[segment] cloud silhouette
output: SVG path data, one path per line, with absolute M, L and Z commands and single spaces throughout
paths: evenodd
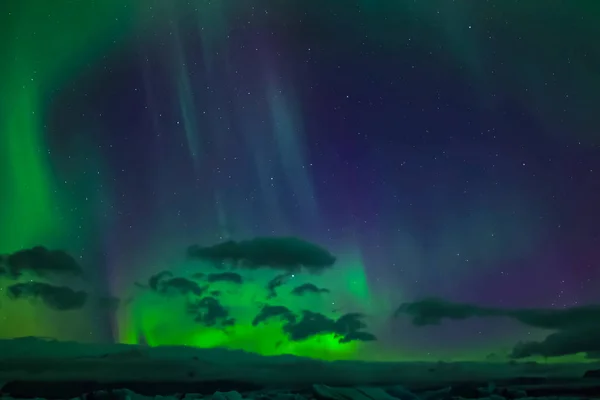
M 302 341 L 318 335 L 329 334 L 333 334 L 337 336 L 340 343 L 347 343 L 353 341 L 372 341 L 377 339 L 373 334 L 362 330 L 368 327 L 363 321 L 364 315 L 357 313 L 348 313 L 335 320 L 317 312 L 306 310 L 302 311 L 301 316 L 297 317 L 288 307 L 265 305 L 255 317 L 251 323 L 255 326 L 276 319 L 284 321 L 283 330 L 292 341 Z
M 185 295 L 189 294 L 193 294 L 197 296 L 202 296 L 208 287 L 209 286 L 201 287 L 194 281 L 181 277 L 175 277 L 167 280 L 162 283 L 161 292 L 163 293 L 167 293 L 171 290 Z
M 354 341 L 359 341 L 364 342 L 375 341 L 377 340 L 376 336 L 368 332 L 350 332 L 346 334 L 338 341 L 341 343 L 348 343 Z
M 283 273 L 285 274 L 280 274 L 274 277 L 268 282 L 266 286 L 267 292 L 267 299 L 271 299 L 276 297 L 277 293 L 276 289 L 286 283 L 287 280 L 292 277 L 292 273 Z
M 448 302 L 442 299 L 434 298 L 427 298 L 416 302 L 404 303 L 393 314 L 397 317 L 403 314 L 408 315 L 411 319 L 413 324 L 417 326 L 434 325 L 439 325 L 443 319 L 462 320 L 475 317 L 479 317 L 494 316 L 498 315 L 499 311 L 492 309 L 469 304 Z
M 589 358 L 600 358 L 600 328 L 596 327 L 592 327 L 585 329 L 565 329 L 551 334 L 542 341 L 538 342 L 534 341 L 526 342 L 521 342 L 513 347 L 510 357 L 517 359 L 524 358 L 537 355 L 545 357 L 553 357 L 569 355 L 580 353 L 587 353 Z
M 8 286 L 8 295 L 10 299 L 39 298 L 48 307 L 56 310 L 63 311 L 83 308 L 85 304 L 88 296 L 85 291 L 77 291 L 65 286 L 55 286 L 50 284 L 39 282 L 29 282 L 25 283 L 19 283 Z
M 148 284 L 149 288 L 154 291 L 162 291 L 163 289 L 161 285 L 165 280 L 166 278 L 170 278 L 174 276 L 173 275 L 170 271 L 163 271 L 151 276 L 149 279 Z
M 419 326 L 440 324 L 443 319 L 462 320 L 475 317 L 507 317 L 512 318 L 528 326 L 546 329 L 578 329 L 582 328 L 600 326 L 600 305 L 592 305 L 558 309 L 507 309 L 486 307 L 470 304 L 451 302 L 435 298 L 430 298 L 415 302 L 402 304 L 395 312 L 394 316 L 407 315 L 411 318 L 413 324 Z
M 265 305 L 255 317 L 252 322 L 252 326 L 257 326 L 260 324 L 272 319 L 278 319 L 283 320 L 289 323 L 293 323 L 296 321 L 296 317 L 293 312 L 284 306 L 275 306 Z
M 402 304 L 395 312 L 394 316 L 408 315 L 415 326 L 438 325 L 443 319 L 460 320 L 477 317 L 502 317 L 511 318 L 525 325 L 536 328 L 556 330 L 542 341 L 520 342 L 512 350 L 511 357 L 517 359 L 538 355 L 546 357 L 551 357 L 582 353 L 587 353 L 589 358 L 596 358 L 600 351 L 600 305 L 591 305 L 557 309 L 505 309 L 479 306 L 471 304 L 449 302 L 441 299 L 430 298 L 415 302 Z
M 0 269 L 2 273 L 12 279 L 18 279 L 25 273 L 29 273 L 39 277 L 58 276 L 81 276 L 83 272 L 81 267 L 73 257 L 64 251 L 60 250 L 50 250 L 42 246 L 37 246 L 32 248 L 20 250 L 11 254 L 0 256 Z
M 338 320 L 334 320 L 320 313 L 304 310 L 300 319 L 295 322 L 290 322 L 284 325 L 283 329 L 292 341 L 302 341 L 314 336 L 325 334 L 334 334 L 339 337 L 340 343 L 346 343 L 354 340 L 361 341 L 369 341 L 376 340 L 375 336 L 367 332 L 359 331 L 367 327 L 362 320 L 363 316 L 358 313 L 351 313 L 341 316 Z
M 192 296 L 186 300 L 186 311 L 188 315 L 192 316 L 195 322 L 208 327 L 217 326 L 225 327 L 234 325 L 236 320 L 229 315 L 229 310 L 221 304 L 217 297 L 221 292 L 214 290 L 209 292 L 210 296 L 205 296 L 209 290 L 210 285 L 208 284 L 201 286 L 194 280 L 183 277 L 174 276 L 172 272 L 168 271 L 162 271 L 152 276 L 149 280 L 148 286 L 152 291 L 161 296 L 168 296 L 174 294 Z M 208 274 L 198 273 L 191 276 L 200 279 L 205 279 L 211 283 L 224 281 L 239 284 L 243 283 L 241 275 L 230 272 L 215 274 Z
M 284 270 L 288 272 L 298 272 L 304 268 L 311 273 L 318 273 L 333 266 L 336 259 L 329 251 L 315 244 L 293 237 L 263 237 L 242 241 L 229 241 L 209 247 L 191 246 L 188 250 L 188 257 L 211 262 L 218 266 L 229 264 L 240 267 L 252 269 L 263 268 L 270 268 Z
M 208 327 L 219 325 L 223 327 L 226 327 L 235 325 L 235 319 L 230 317 L 229 310 L 220 303 L 219 300 L 213 297 L 205 297 L 199 300 L 189 303 L 187 307 L 188 313 L 194 316 L 194 321 Z
M 331 292 L 327 289 L 323 288 L 319 288 L 315 285 L 311 283 L 307 283 L 296 287 L 291 291 L 291 294 L 298 296 L 302 296 L 309 293 L 318 294 L 328 293 Z

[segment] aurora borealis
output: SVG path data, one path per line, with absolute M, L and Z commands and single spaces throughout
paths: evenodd
M 533 1 L 395 1 L 153 0 L 55 1 L 5 1 L 0 7 L 0 238 L 0 255 L 41 246 L 71 254 L 81 273 L 45 274 L 23 261 L 0 277 L 0 337 L 43 336 L 66 340 L 231 347 L 269 355 L 286 353 L 330 359 L 406 360 L 506 359 L 517 342 L 542 340 L 553 332 L 547 325 L 525 323 L 502 309 L 562 309 L 600 302 L 600 141 L 598 112 L 600 85 L 600 25 L 597 2 L 552 0 L 543 10 Z M 303 250 L 296 270 L 277 270 L 284 255 L 277 249 L 256 253 L 243 247 L 259 238 L 301 238 L 336 257 L 328 268 L 307 268 Z M 475 318 L 452 318 L 431 326 L 393 315 L 398 306 L 434 297 L 473 307 Z M 230 258 L 190 257 L 190 248 L 209 248 L 232 240 L 239 245 L 237 258 L 261 260 L 231 269 Z M 80 294 L 69 310 L 57 307 L 58 297 L 42 297 L 48 285 L 69 287 Z M 329 331 L 306 336 L 297 332 L 303 310 L 317 313 L 301 327 L 316 320 Z M 362 324 L 350 314 L 360 313 L 370 337 L 346 329 Z M 167 270 L 171 289 L 149 279 Z M 45 269 L 57 256 L 64 267 L 64 253 L 43 254 Z M 362 339 L 339 342 L 342 330 Z M 265 266 L 264 254 L 276 254 L 278 262 Z M 265 309 L 278 315 L 263 321 Z

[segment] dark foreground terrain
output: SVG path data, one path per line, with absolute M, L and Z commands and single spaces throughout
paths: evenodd
M 184 347 L 150 347 L 121 345 L 97 345 L 50 341 L 32 338 L 0 340 L 0 395 L 1 399 L 22 398 L 75 399 L 134 399 L 155 398 L 233 400 L 249 399 L 264 400 L 372 400 L 517 399 L 552 399 L 600 398 L 600 364 L 476 363 L 398 363 L 326 362 L 290 356 L 266 357 L 242 352 L 219 349 L 199 349 Z

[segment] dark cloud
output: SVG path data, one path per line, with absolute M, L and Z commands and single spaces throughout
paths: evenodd
M 221 273 L 212 273 L 207 276 L 206 279 L 209 283 L 222 282 L 228 282 L 236 284 L 243 284 L 243 278 L 240 274 L 233 272 L 223 272 Z
M 509 317 L 531 327 L 547 329 L 579 329 L 600 326 L 600 305 L 581 306 L 558 309 L 503 309 L 479 306 L 470 304 L 449 302 L 441 299 L 426 299 L 420 301 L 402 304 L 395 312 L 395 317 L 404 314 L 410 316 L 413 324 L 418 326 L 427 325 L 437 325 L 444 319 L 462 320 L 475 317 Z
M 511 357 L 517 359 L 524 358 L 537 355 L 545 357 L 554 357 L 582 353 L 587 353 L 589 358 L 595 358 L 600 350 L 600 327 L 584 329 L 571 329 L 561 330 L 551 334 L 542 341 L 538 342 L 533 341 L 529 342 L 520 342 L 512 350 Z
M 417 326 L 434 325 L 439 325 L 443 319 L 463 320 L 469 318 L 491 316 L 497 315 L 497 312 L 491 309 L 468 304 L 456 303 L 449 302 L 442 299 L 432 298 L 428 298 L 420 301 L 409 303 L 404 303 L 395 311 L 394 316 L 398 316 L 403 314 L 410 316 L 413 324 Z
M 267 297 L 267 299 L 271 299 L 277 296 L 277 294 L 276 289 L 284 284 L 292 275 L 293 274 L 287 273 L 283 274 L 281 274 L 276 276 L 270 280 L 267 284 L 266 288 L 268 292 Z
M 186 295 L 189 294 L 193 294 L 197 296 L 202 296 L 208 287 L 208 286 L 201 287 L 198 283 L 190 279 L 181 277 L 174 277 L 173 273 L 169 271 L 163 271 L 151 276 L 148 281 L 148 285 L 136 284 L 142 288 L 148 288 L 155 292 L 162 294 L 168 294 L 174 292 Z
M 30 273 L 40 277 L 47 277 L 52 275 L 59 276 L 82 276 L 82 271 L 81 267 L 74 258 L 64 251 L 60 250 L 50 250 L 42 246 L 37 246 L 32 248 L 20 250 L 14 253 L 0 257 L 0 269 L 9 277 L 13 279 L 17 279 L 25 273 Z
M 363 321 L 364 315 L 360 313 L 348 313 L 343 315 L 335 322 L 336 326 L 336 332 L 343 334 L 346 334 L 359 331 L 359 330 L 367 328 L 367 325 Z
M 203 279 L 205 278 L 206 274 L 201 272 L 199 272 L 191 275 L 191 278 L 194 279 L 198 280 Z
M 40 298 L 46 306 L 53 309 L 63 311 L 83 308 L 85 304 L 88 296 L 86 292 L 82 291 L 77 291 L 65 286 L 55 286 L 50 284 L 38 282 L 30 282 L 26 283 L 20 283 L 14 284 L 8 287 L 8 296 L 13 299 L 32 298 Z
M 186 278 L 180 277 L 176 277 L 167 280 L 162 283 L 161 293 L 168 293 L 169 290 L 173 290 L 185 295 L 189 294 L 193 294 L 197 296 L 202 296 L 205 291 L 208 287 L 201 287 L 195 282 Z
M 209 327 L 217 325 L 224 327 L 235 325 L 235 319 L 230 317 L 229 310 L 220 303 L 219 300 L 213 297 L 205 297 L 200 300 L 188 304 L 187 310 L 189 314 L 193 315 L 195 322 L 202 324 Z
M 303 311 L 299 319 L 289 308 L 282 306 L 275 306 L 265 305 L 255 317 L 252 322 L 253 327 L 273 319 L 278 319 L 285 322 L 283 328 L 284 331 L 292 341 L 302 341 L 318 335 L 327 334 L 333 334 L 337 336 L 340 343 L 346 343 L 352 341 L 371 341 L 376 340 L 376 337 L 370 333 L 361 330 L 366 328 L 366 324 L 362 321 L 363 315 L 356 313 L 345 314 L 336 320 L 329 318 L 323 314 L 307 310 Z
M 192 246 L 188 250 L 188 257 L 209 261 L 217 265 L 230 264 L 246 268 L 255 269 L 263 267 L 284 270 L 291 272 L 298 272 L 303 268 L 312 273 L 317 273 L 333 266 L 336 259 L 329 251 L 315 244 L 293 237 L 263 237 L 244 241 L 229 241 L 209 247 Z
M 304 296 L 302 295 L 310 293 L 319 294 L 327 293 L 331 292 L 327 289 L 323 288 L 319 288 L 315 285 L 311 283 L 307 283 L 302 285 L 301 285 L 294 288 L 291 292 L 291 294 L 299 296 Z
M 376 340 L 375 336 L 367 332 L 359 331 L 367 327 L 362 320 L 363 316 L 358 313 L 351 313 L 341 316 L 338 320 L 334 320 L 320 313 L 306 310 L 302 312 L 302 318 L 295 322 L 286 323 L 283 328 L 291 340 L 296 341 L 301 341 L 317 335 L 326 334 L 335 334 L 339 339 L 340 343 L 345 343 L 356 340 L 359 341 L 369 341 Z
M 265 305 L 261 310 L 255 317 L 252 322 L 252 326 L 257 326 L 262 323 L 274 318 L 281 319 L 289 323 L 296 323 L 296 317 L 293 312 L 284 306 L 275 306 Z
M 535 328 L 557 330 L 541 342 L 522 342 L 516 345 L 512 351 L 511 358 L 523 358 L 536 355 L 550 357 L 581 353 L 587 353 L 589 358 L 600 351 L 600 305 L 593 305 L 556 309 L 504 309 L 485 307 L 469 304 L 449 302 L 441 299 L 427 299 L 420 301 L 402 304 L 395 312 L 395 316 L 408 315 L 414 325 L 419 326 L 440 324 L 443 319 L 462 320 L 475 317 L 505 317 L 514 319 L 525 325 Z
M 173 275 L 170 271 L 162 271 L 150 277 L 148 283 L 149 288 L 154 291 L 162 291 L 161 283 L 163 283 L 166 278 L 170 278 L 174 276 Z
M 305 340 L 313 336 L 321 334 L 335 333 L 335 320 L 331 319 L 320 313 L 304 310 L 299 321 L 293 323 L 289 323 L 284 326 L 284 330 L 289 336 L 292 341 L 300 341 Z
M 507 315 L 529 326 L 547 329 L 579 329 L 600 328 L 600 305 L 590 305 L 586 306 L 580 306 L 568 308 L 556 309 L 526 309 L 508 310 Z
M 350 332 L 342 337 L 339 341 L 341 343 L 348 343 L 352 341 L 360 341 L 364 342 L 375 341 L 377 340 L 376 336 L 368 332 Z
M 182 277 L 173 277 L 172 273 L 168 271 L 163 271 L 151 277 L 149 281 L 149 287 L 158 294 L 165 296 L 173 292 L 185 295 L 193 295 L 198 297 L 198 299 L 188 301 L 186 308 L 187 313 L 193 316 L 195 322 L 207 326 L 214 326 L 218 325 L 222 327 L 231 326 L 235 324 L 235 319 L 230 316 L 228 309 L 223 306 L 216 297 L 221 292 L 215 291 L 211 291 L 211 296 L 200 298 L 209 290 L 209 285 L 201 286 L 193 280 Z M 194 274 L 199 278 L 207 278 L 210 282 L 221 281 L 238 282 L 236 275 L 241 278 L 238 274 L 230 273 L 213 274 L 212 281 L 210 276 Z

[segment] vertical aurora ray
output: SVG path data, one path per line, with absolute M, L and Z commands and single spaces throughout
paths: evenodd
M 228 154 L 229 150 L 226 137 L 230 134 L 224 124 L 228 124 L 227 119 L 217 117 L 227 108 L 226 94 L 229 89 L 226 82 L 219 74 L 220 69 L 226 71 L 228 63 L 227 57 L 218 55 L 227 52 L 228 47 L 226 43 L 227 29 L 226 5 L 222 2 L 204 2 L 201 7 L 189 11 L 198 14 L 198 26 L 191 30 L 199 36 L 202 49 L 193 49 L 202 52 L 202 63 L 208 87 L 200 89 L 198 82 L 193 82 L 191 78 L 180 30 L 184 27 L 179 20 L 181 10 L 170 7 L 174 54 L 173 59 L 174 67 L 177 71 L 174 75 L 177 80 L 176 86 L 178 95 L 180 112 L 182 116 L 185 134 L 190 154 L 193 160 L 195 173 L 207 189 L 210 185 L 206 181 L 208 173 L 201 166 L 202 161 L 201 156 L 210 152 L 213 157 Z M 215 210 L 220 237 L 231 237 L 231 219 L 225 199 L 226 188 L 215 187 L 209 190 L 213 192 Z M 211 101 L 199 94 L 207 90 L 216 98 Z M 197 116 L 201 111 L 205 116 L 202 127 Z M 201 149 L 201 143 L 208 143 L 212 149 Z
M 229 36 L 229 5 L 227 1 L 204 3 L 202 9 L 198 12 L 196 32 L 200 39 L 204 72 L 214 100 L 203 105 L 207 116 L 211 142 L 214 143 L 216 154 L 223 155 L 223 159 L 231 158 L 231 143 L 237 142 L 232 137 L 231 122 L 233 115 L 229 110 L 232 89 L 229 82 L 232 75 L 230 66 L 229 45 L 227 40 Z M 233 189 L 227 185 L 219 186 L 214 189 L 214 204 L 219 232 L 219 236 L 224 239 L 234 239 L 233 233 L 239 234 L 241 230 L 239 225 L 244 223 L 243 218 L 239 215 L 232 213 L 231 206 L 226 200 Z
M 47 158 L 46 146 L 43 141 L 42 127 L 39 118 L 38 90 L 33 83 L 23 84 L 23 78 L 6 82 L 5 90 L 12 95 L 12 99 L 2 99 L 0 106 L 3 110 L 0 131 L 0 180 L 5 188 L 1 196 L 0 217 L 0 253 L 7 253 L 51 239 L 57 228 L 62 228 L 57 211 L 57 200 L 54 194 L 54 187 Z M 18 75 L 20 72 L 13 72 L 9 75 Z
M 306 156 L 306 149 L 303 143 L 302 128 L 298 111 L 296 111 L 290 93 L 292 89 L 279 89 L 271 75 L 268 80 L 266 91 L 278 157 L 285 175 L 285 180 L 292 190 L 293 195 L 302 211 L 305 220 L 310 221 L 315 227 L 318 222 L 319 218 L 318 208 L 314 188 L 308 172 Z
M 196 117 L 197 109 L 194 96 L 194 92 L 191 81 L 189 76 L 190 72 L 188 69 L 183 47 L 179 33 L 179 25 L 173 21 L 171 25 L 173 34 L 173 38 L 172 42 L 174 51 L 174 60 L 176 71 L 173 75 L 177 80 L 175 85 L 178 95 L 180 112 L 183 119 L 183 124 L 189 152 L 193 162 L 195 171 L 198 172 L 199 164 L 199 159 L 202 150 L 200 146 L 199 135 L 200 135 L 198 123 Z
M 184 67 L 182 65 L 182 70 L 177 84 L 179 96 L 179 100 L 180 108 L 184 123 L 184 128 L 190 155 L 194 163 L 194 167 L 198 169 L 198 161 L 201 150 L 197 136 L 198 134 L 198 126 L 195 115 L 193 93 L 190 88 L 190 82 Z
M 240 126 L 240 133 L 242 137 L 243 145 L 247 152 L 258 184 L 256 191 L 264 209 L 267 210 L 268 216 L 263 222 L 261 229 L 262 234 L 270 234 L 287 232 L 289 226 L 288 219 L 282 209 L 277 191 L 274 182 L 277 171 L 272 162 L 277 156 L 268 130 L 268 126 L 263 118 L 264 110 L 256 104 L 245 104 L 237 99 L 234 103 L 236 118 L 243 122 Z

